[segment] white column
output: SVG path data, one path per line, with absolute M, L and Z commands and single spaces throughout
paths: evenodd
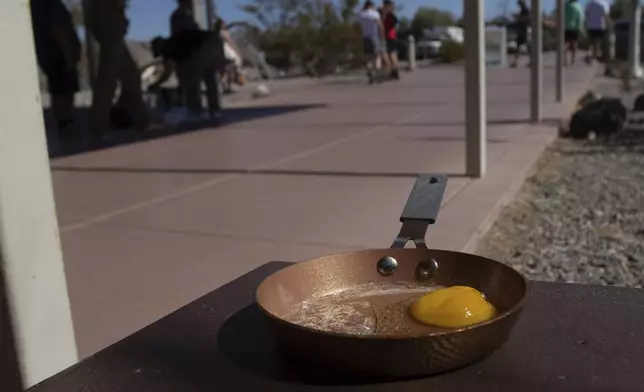
M 77 356 L 56 218 L 40 98 L 28 0 L 1 0 L 0 5 L 0 47 L 4 48 L 0 82 L 0 265 L 5 279 L 8 307 L 20 370 L 25 388 L 68 367 L 77 361 Z
M 640 63 L 640 52 L 641 30 L 641 8 L 639 0 L 632 0 L 630 9 L 631 9 L 629 48 L 629 64 L 630 76 L 638 78 L 642 76 L 642 69 Z
M 483 177 L 486 171 L 486 90 L 484 30 L 484 7 L 483 0 L 463 0 L 465 29 L 464 34 L 465 42 L 465 105 L 466 127 L 466 175 L 478 178 Z
M 557 102 L 563 101 L 564 93 L 564 73 L 565 51 L 565 33 L 564 29 L 565 19 L 565 0 L 557 0 L 557 10 L 556 14 L 557 20 L 557 47 L 556 70 L 556 80 L 555 97 Z
M 542 107 L 543 85 L 543 62 L 542 39 L 543 34 L 542 21 L 542 0 L 532 0 L 531 5 L 531 27 L 532 31 L 531 38 L 531 82 L 530 86 L 531 110 L 531 121 L 536 124 L 542 120 Z

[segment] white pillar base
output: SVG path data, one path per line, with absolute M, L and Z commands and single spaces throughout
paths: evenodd
M 484 14 L 483 0 L 463 0 L 465 25 L 469 27 L 465 29 L 465 110 L 466 128 L 466 175 L 481 179 L 486 173 L 486 149 L 487 145 L 486 132 L 487 111 L 486 102 L 486 76 Z
M 9 318 L 13 331 L 13 339 L 24 387 L 28 387 L 74 364 L 77 360 L 75 341 L 54 203 L 50 170 L 38 83 L 34 44 L 28 0 L 1 0 L 0 5 L 0 47 L 5 49 L 0 76 L 0 176 L 0 266 L 5 279 Z M 0 390 L 4 385 L 4 380 L 0 380 Z

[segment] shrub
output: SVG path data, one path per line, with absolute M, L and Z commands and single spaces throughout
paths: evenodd
M 438 53 L 438 58 L 441 62 L 448 63 L 453 63 L 462 60 L 465 56 L 465 52 L 463 43 L 455 42 L 457 41 L 448 40 L 447 41 L 443 41 Z

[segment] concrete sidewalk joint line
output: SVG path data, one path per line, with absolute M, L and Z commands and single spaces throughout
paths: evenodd
M 109 220 L 109 219 L 153 205 L 161 203 L 183 196 L 194 193 L 218 184 L 243 176 L 245 174 L 230 174 L 203 182 L 191 187 L 154 198 L 84 220 L 84 221 L 65 226 L 60 228 L 61 233 L 66 233 Z M 253 166 L 248 170 L 260 170 L 274 167 L 303 158 L 339 145 L 359 139 L 391 128 L 398 125 L 417 120 L 423 117 L 424 112 L 419 112 L 414 115 L 406 117 L 385 125 L 378 126 L 356 134 L 333 140 L 327 143 L 321 145 L 278 160 L 274 162 Z

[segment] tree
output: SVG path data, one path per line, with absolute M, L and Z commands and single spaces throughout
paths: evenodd
M 420 7 L 416 12 L 411 23 L 413 29 L 423 29 L 442 26 L 451 26 L 456 24 L 456 20 L 454 16 L 451 12 L 429 7 Z
M 629 16 L 631 12 L 630 12 L 632 1 L 630 0 L 615 0 L 611 6 L 610 11 L 610 16 L 613 21 L 625 18 Z
M 512 22 L 509 18 L 503 15 L 502 15 L 495 17 L 488 21 L 488 25 L 489 24 L 497 26 L 506 26 Z
M 407 17 L 401 17 L 399 21 L 399 24 L 398 29 L 401 30 L 409 30 L 411 27 L 411 20 Z
M 360 51 L 360 40 L 354 29 L 353 22 L 354 11 L 360 0 L 342 0 L 339 5 L 329 0 L 253 0 L 241 8 L 259 22 L 264 28 L 260 36 L 260 47 L 266 54 L 267 62 L 285 69 L 294 64 L 299 64 L 309 68 L 314 67 L 323 72 L 337 64 L 353 57 Z

